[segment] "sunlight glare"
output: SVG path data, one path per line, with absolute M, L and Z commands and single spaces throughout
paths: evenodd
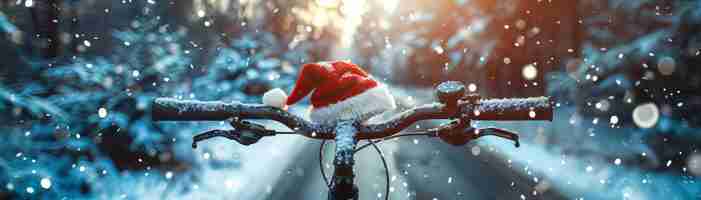
M 389 13 L 393 13 L 396 10 L 399 0 L 384 0 L 383 3 L 383 7 L 385 11 Z
M 367 9 L 367 2 L 364 0 L 343 0 L 343 6 L 341 7 L 341 11 L 345 18 L 344 26 L 342 27 L 341 42 L 341 47 L 350 47 L 358 26 L 362 23 L 362 15 L 366 13 Z

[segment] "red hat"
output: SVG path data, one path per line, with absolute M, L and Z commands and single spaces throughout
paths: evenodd
M 396 107 L 393 97 L 389 93 L 386 87 L 382 84 L 377 82 L 358 66 L 349 62 L 343 61 L 333 61 L 307 64 L 303 65 L 294 88 L 288 98 L 281 89 L 276 89 L 266 92 L 263 97 L 263 102 L 268 105 L 284 108 L 285 106 L 294 104 L 302 99 L 310 93 L 312 93 L 311 98 L 312 109 L 310 118 L 314 121 L 320 122 L 343 119 L 348 119 L 362 117 L 371 117 L 366 115 L 379 113 Z

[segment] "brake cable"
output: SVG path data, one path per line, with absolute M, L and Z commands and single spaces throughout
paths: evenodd
M 386 137 L 375 141 L 377 143 L 383 142 L 391 139 L 406 136 L 430 136 L 434 135 L 428 132 L 411 132 L 409 133 L 399 134 Z M 363 149 L 372 144 L 373 143 L 368 143 L 356 148 L 355 152 L 357 152 Z
M 386 181 L 385 190 L 385 200 L 389 200 L 390 185 L 389 170 L 386 160 L 383 153 L 382 152 L 376 144 L 375 142 L 370 139 L 368 139 L 368 141 L 374 148 L 379 155 L 385 169 L 385 177 Z
M 330 182 L 329 182 L 327 177 L 326 176 L 323 164 L 323 149 L 326 142 L 326 141 L 327 140 L 323 139 L 320 146 L 319 153 L 319 165 L 321 174 L 326 185 L 330 190 L 331 188 Z

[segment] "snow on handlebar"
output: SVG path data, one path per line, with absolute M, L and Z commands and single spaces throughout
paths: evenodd
M 269 119 L 294 117 L 289 113 L 272 107 L 259 104 L 226 103 L 218 101 L 208 101 L 180 100 L 169 98 L 156 98 L 153 103 L 152 114 L 153 121 L 222 121 L 234 117 L 253 119 Z M 528 98 L 490 99 L 479 100 L 476 105 L 469 105 L 469 103 L 460 103 L 461 112 L 470 112 L 462 114 L 470 114 L 471 120 L 494 120 L 507 121 L 530 120 L 552 120 L 552 109 L 550 101 L 548 97 L 532 97 Z M 404 112 L 399 115 L 408 115 L 408 113 L 425 113 L 438 117 L 435 119 L 446 118 L 446 113 L 440 108 L 441 104 L 429 104 L 427 105 L 419 106 Z
M 436 86 L 436 96 L 439 102 L 418 106 L 400 113 L 383 122 L 372 124 L 365 124 L 359 121 L 354 123 L 359 133 L 355 136 L 357 140 L 382 138 L 396 134 L 407 128 L 417 121 L 439 119 L 458 119 L 466 123 L 472 120 L 500 120 L 509 121 L 532 120 L 552 120 L 553 112 L 552 103 L 548 97 L 513 98 L 499 99 L 481 99 L 475 94 L 466 94 L 464 85 L 456 81 L 448 81 Z M 216 101 L 209 102 L 190 100 L 180 100 L 169 98 L 156 98 L 153 103 L 152 110 L 152 119 L 156 121 L 215 121 L 230 120 L 237 121 L 247 119 L 258 119 L 278 121 L 291 129 L 294 133 L 317 139 L 333 139 L 335 135 L 334 130 L 336 124 L 320 124 L 311 122 L 288 112 L 275 107 L 258 104 L 246 104 L 237 102 L 227 103 Z
M 476 102 L 460 101 L 455 108 L 450 108 L 444 104 L 437 103 L 418 106 L 398 114 L 386 121 L 377 124 L 359 125 L 357 139 L 369 139 L 386 137 L 397 133 L 408 127 L 417 121 L 433 119 L 450 119 L 459 118 L 473 120 L 503 120 L 507 121 L 520 120 L 552 120 L 552 106 L 548 97 L 533 97 L 529 98 L 491 99 L 480 100 Z M 276 108 L 259 104 L 252 104 L 195 101 L 191 100 L 180 100 L 169 98 L 156 98 L 152 108 L 152 119 L 156 121 L 223 121 L 231 118 L 248 119 L 264 119 L 277 121 L 308 137 L 322 139 L 334 139 L 333 124 L 316 124 L 303 119 L 286 111 Z

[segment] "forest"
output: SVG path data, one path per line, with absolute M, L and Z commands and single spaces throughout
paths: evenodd
M 263 93 L 276 87 L 290 92 L 303 64 L 332 60 L 350 60 L 389 86 L 400 110 L 435 101 L 434 88 L 443 81 L 461 81 L 486 98 L 550 96 L 556 105 L 552 122 L 474 122 L 477 127 L 495 126 L 519 132 L 522 144 L 518 149 L 507 141 L 485 137 L 458 148 L 428 137 L 391 140 L 379 145 L 389 165 L 390 193 L 384 193 L 385 170 L 374 151 L 364 151 L 355 155 L 361 199 L 511 199 L 701 199 L 701 114 L 701 33 L 701 1 L 685 0 L 443 0 L 177 0 L 0 0 L 0 195 L 0 199 L 326 199 L 328 192 L 319 172 L 318 155 L 320 142 L 297 136 L 273 136 L 248 147 L 225 139 L 211 139 L 192 149 L 193 135 L 215 128 L 229 128 L 225 122 L 153 122 L 151 114 L 153 99 L 160 97 L 189 100 L 260 103 Z M 306 99 L 289 110 L 303 116 L 310 102 Z M 416 124 L 416 130 L 436 127 L 440 122 L 428 121 Z M 331 171 L 333 157 L 325 156 L 324 167 Z M 325 148 L 326 155 L 333 155 L 333 148 Z M 272 122 L 270 127 L 284 128 Z

